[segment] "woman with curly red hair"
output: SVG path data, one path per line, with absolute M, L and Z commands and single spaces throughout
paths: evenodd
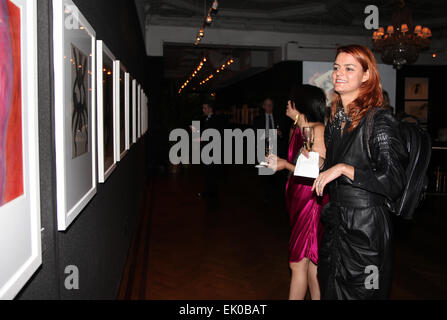
M 374 56 L 368 48 L 358 45 L 351 45 L 338 48 L 332 76 L 335 93 L 332 105 L 332 113 L 325 130 L 325 141 L 327 149 L 324 169 L 314 182 L 313 189 L 320 196 L 327 185 L 331 202 L 322 209 L 321 220 L 325 229 L 319 251 L 318 277 L 322 299 L 387 299 L 391 285 L 391 227 L 390 214 L 387 204 L 397 198 L 401 193 L 405 184 L 405 170 L 403 165 L 408 157 L 399 135 L 398 123 L 390 112 L 382 108 L 383 100 L 380 78 Z M 365 133 L 368 121 L 374 124 L 370 134 Z

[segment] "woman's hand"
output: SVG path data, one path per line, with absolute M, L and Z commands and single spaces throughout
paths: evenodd
M 284 159 L 281 158 L 276 155 L 272 154 L 270 154 L 266 159 L 268 165 L 267 167 L 275 171 L 275 172 L 280 171 L 285 169 L 288 162 Z
M 340 163 L 323 172 L 321 172 L 317 178 L 316 178 L 312 187 L 312 191 L 316 191 L 317 196 L 322 196 L 325 186 L 342 175 L 345 175 L 352 180 L 354 177 L 354 167 Z

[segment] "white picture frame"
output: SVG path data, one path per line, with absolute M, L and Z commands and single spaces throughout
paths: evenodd
M 118 162 L 122 160 L 127 153 L 129 148 L 128 146 L 126 130 L 128 131 L 128 106 L 129 100 L 128 93 L 128 87 L 127 89 L 128 81 L 127 70 L 121 61 L 119 60 L 115 61 L 115 65 L 117 71 L 115 74 L 116 96 L 115 110 L 116 114 L 115 133 L 116 138 L 115 141 L 116 158 Z
M 116 135 L 115 131 L 117 115 L 115 111 L 116 107 L 116 87 L 115 80 L 116 74 L 115 57 L 102 40 L 97 40 L 97 101 L 98 109 L 97 107 L 98 147 L 98 179 L 99 183 L 104 183 L 116 168 L 117 164 L 116 147 Z
M 136 92 L 135 85 L 136 81 L 130 73 L 129 76 L 129 150 L 134 143 L 135 143 L 134 139 L 135 115 L 135 110 L 136 102 L 135 104 Z
M 145 107 L 146 111 L 145 126 L 145 134 L 147 133 L 149 128 L 148 129 L 149 121 L 149 98 L 147 94 L 145 94 Z
M 137 141 L 137 110 L 138 100 L 137 93 L 138 85 L 137 80 L 134 79 L 132 82 L 132 97 L 133 95 L 132 102 L 132 142 L 134 145 Z
M 125 103 L 126 103 L 125 108 L 125 146 L 126 150 L 129 150 L 131 145 L 130 140 L 130 106 L 131 100 L 130 79 L 131 81 L 130 75 L 127 71 L 125 74 L 125 96 L 126 94 Z
M 55 102 L 56 176 L 57 188 L 57 222 L 59 231 L 65 231 L 94 196 L 97 190 L 96 177 L 96 90 L 95 82 L 96 70 L 96 33 L 88 22 L 71 0 L 53 0 L 53 27 Z
M 137 91 L 137 139 L 140 139 L 141 137 L 141 95 L 141 86 L 142 85 L 138 84 Z
M 37 40 L 37 0 L 7 0 L 7 6 L 11 5 L 17 15 L 13 17 L 8 15 L 9 20 L 19 22 L 20 30 L 10 26 L 11 35 L 19 38 L 21 47 L 19 64 L 21 72 L 14 73 L 14 80 L 17 73 L 21 78 L 15 82 L 12 90 L 20 89 L 21 105 L 16 101 L 11 103 L 11 107 L 15 106 L 21 113 L 21 128 L 17 129 L 22 133 L 21 146 L 18 150 L 22 161 L 22 174 L 18 176 L 23 186 L 13 199 L 6 198 L 3 191 L 0 206 L 0 299 L 5 300 L 14 298 L 32 276 L 42 263 L 40 205 L 39 160 L 38 101 Z M 8 180 L 5 180 L 4 191 L 8 188 Z M 16 145 L 19 140 L 16 135 L 13 139 Z M 8 163 L 7 159 L 4 164 L 7 171 Z

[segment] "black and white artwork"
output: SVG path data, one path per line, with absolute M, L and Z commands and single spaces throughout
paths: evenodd
M 82 155 L 88 152 L 88 143 L 89 133 L 88 129 L 89 123 L 88 105 L 89 101 L 89 96 L 88 92 L 89 84 L 88 70 L 92 70 L 89 64 L 88 56 L 72 44 L 71 49 L 72 54 L 71 57 L 72 70 L 71 74 L 72 86 L 72 104 L 71 108 L 72 120 L 72 157 L 73 159 Z
M 56 172 L 57 192 L 57 222 L 59 231 L 65 231 L 82 211 L 96 193 L 97 182 L 96 177 L 96 72 L 95 64 L 96 58 L 96 37 L 95 32 L 82 13 L 71 0 L 53 0 L 53 18 L 54 30 L 53 39 L 54 61 L 55 131 Z M 71 21 L 68 26 L 66 21 Z

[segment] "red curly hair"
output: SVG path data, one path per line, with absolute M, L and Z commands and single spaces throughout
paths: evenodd
M 336 58 L 341 52 L 349 54 L 355 58 L 362 67 L 364 72 L 369 71 L 369 79 L 362 84 L 359 89 L 359 94 L 357 98 L 349 104 L 349 115 L 352 120 L 350 127 L 348 129 L 349 132 L 356 128 L 369 109 L 376 107 L 381 107 L 383 104 L 383 99 L 382 86 L 380 80 L 380 75 L 378 71 L 376 61 L 374 56 L 370 49 L 362 45 L 348 45 L 337 48 L 337 53 Z M 338 106 L 342 105 L 341 97 L 336 91 L 332 102 L 331 119 L 334 117 Z

